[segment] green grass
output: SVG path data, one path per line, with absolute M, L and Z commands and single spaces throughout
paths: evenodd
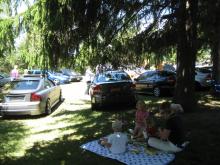
M 82 165 L 88 164 L 105 165 L 121 164 L 119 162 L 106 158 L 98 156 L 90 152 L 81 149 L 80 145 L 108 134 L 111 132 L 111 122 L 119 116 L 126 120 L 128 124 L 125 129 L 132 127 L 133 129 L 134 111 L 131 109 L 124 109 L 124 110 L 112 108 L 101 111 L 91 111 L 90 108 L 89 102 L 85 100 L 79 100 L 81 101 L 64 103 L 51 115 L 46 117 L 42 116 L 29 118 L 18 118 L 0 119 L 0 164 L 17 164 L 22 165 L 37 164 L 67 165 L 71 164 Z M 183 117 L 186 129 L 190 132 L 190 145 L 183 151 L 177 154 L 175 160 L 170 164 L 175 165 L 194 165 L 219 164 L 220 159 L 219 155 L 220 151 L 220 110 L 220 103 L 219 99 L 214 98 L 203 92 L 197 95 L 199 106 L 193 113 L 183 114 Z M 143 98 L 153 112 L 157 107 L 161 101 L 170 100 L 170 98 L 158 98 L 146 96 L 140 96 L 139 100 Z

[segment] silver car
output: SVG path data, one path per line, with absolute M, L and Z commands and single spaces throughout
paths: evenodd
M 10 82 L 3 87 L 1 92 L 0 99 L 2 103 L 0 103 L 0 111 L 2 115 L 2 116 L 7 115 L 29 115 L 50 114 L 52 111 L 52 107 L 53 107 L 60 101 L 62 101 L 62 94 L 61 87 L 56 85 L 51 81 L 45 78 L 35 77 L 24 77 L 22 79 Z
M 210 88 L 211 87 L 213 82 L 212 75 L 212 68 L 211 66 L 207 67 L 209 66 L 199 66 L 201 67 L 196 67 L 195 70 L 195 79 L 196 89 L 206 88 Z

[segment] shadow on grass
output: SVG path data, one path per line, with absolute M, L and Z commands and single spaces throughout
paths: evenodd
M 88 164 L 112 164 L 112 162 L 117 164 L 115 161 L 106 159 L 104 158 L 96 157 L 91 153 L 83 151 L 80 147 L 83 143 L 99 138 L 112 132 L 111 129 L 111 123 L 114 119 L 116 114 L 120 112 L 104 111 L 100 111 L 94 112 L 89 109 L 85 109 L 78 111 L 62 111 L 58 114 L 53 115 L 49 116 L 53 118 L 54 122 L 50 123 L 51 125 L 55 125 L 57 123 L 68 124 L 67 126 L 58 128 L 55 130 L 50 128 L 48 124 L 48 129 L 47 129 L 34 133 L 39 134 L 45 134 L 49 132 L 58 131 L 63 132 L 67 131 L 71 132 L 63 136 L 47 142 L 43 141 L 34 143 L 33 147 L 27 150 L 25 155 L 19 158 L 7 157 L 0 163 L 5 164 L 33 164 L 33 162 L 38 162 L 35 164 L 86 164 L 86 159 L 89 160 Z M 16 134 L 20 130 L 15 130 Z
M 85 143 L 99 138 L 112 132 L 111 127 L 111 122 L 119 116 L 127 120 L 129 123 L 128 128 L 134 125 L 130 122 L 134 120 L 134 111 L 131 113 L 127 113 L 132 109 L 120 107 L 113 107 L 109 108 L 104 108 L 99 111 L 93 111 L 89 108 L 83 108 L 80 110 L 75 111 L 67 110 L 63 110 L 58 113 L 54 113 L 47 117 L 38 119 L 31 122 L 36 122 L 46 127 L 33 132 L 33 135 L 42 135 L 51 136 L 56 133 L 60 133 L 60 135 L 51 140 L 45 141 L 46 140 L 34 142 L 33 146 L 26 150 L 26 154 L 21 157 L 15 157 L 3 156 L 1 164 L 39 164 L 67 165 L 71 164 L 84 165 L 89 164 L 104 165 L 120 164 L 117 161 L 98 156 L 90 152 L 82 150 L 80 146 Z M 190 145 L 183 151 L 177 154 L 176 155 L 176 159 L 170 164 L 175 165 L 194 165 L 219 164 L 220 143 L 219 139 L 220 129 L 219 130 L 220 124 L 219 120 L 220 118 L 220 112 L 216 108 L 211 111 L 207 110 L 210 106 L 201 104 L 200 109 L 192 113 L 182 114 L 186 129 L 190 131 Z M 12 121 L 4 121 L 7 122 L 12 122 L 8 126 L 2 127 L 3 123 L 0 126 L 1 130 L 5 135 L 7 131 L 10 133 L 14 132 L 14 137 L 3 142 L 7 143 L 16 139 L 22 138 L 22 134 L 26 134 L 27 130 L 21 125 L 16 126 L 16 124 Z M 162 101 L 171 99 L 169 98 L 158 98 L 146 96 L 141 97 L 148 105 L 157 106 Z M 18 149 L 15 146 L 9 146 L 7 152 Z M 42 123 L 45 119 L 46 123 Z
M 2 162 L 5 157 L 7 157 L 11 156 L 11 153 L 13 153 L 18 150 L 25 144 L 21 141 L 29 130 L 29 129 L 24 126 L 23 124 L 16 122 L 12 121 L 8 121 L 0 120 L 0 162 Z

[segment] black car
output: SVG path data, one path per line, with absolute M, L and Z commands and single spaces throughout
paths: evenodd
M 159 97 L 162 93 L 162 92 L 166 93 L 165 92 L 173 93 L 175 85 L 176 79 L 176 73 L 171 71 L 159 70 L 151 70 L 143 73 L 137 78 L 133 81 L 135 81 L 135 89 L 136 93 L 144 93 L 148 94 L 148 93 L 152 94 L 157 97 Z
M 135 87 L 130 77 L 126 72 L 122 71 L 107 71 L 96 75 L 90 85 L 89 92 L 89 93 L 91 97 L 91 103 L 92 109 L 96 109 L 101 107 L 105 105 L 115 105 L 119 104 L 128 105 L 135 105 L 136 101 L 134 90 L 135 90 Z

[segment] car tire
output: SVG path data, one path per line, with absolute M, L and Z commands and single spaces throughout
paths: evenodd
M 157 97 L 159 97 L 161 94 L 161 89 L 159 87 L 155 87 L 153 90 L 153 95 Z
M 62 102 L 63 101 L 62 92 L 60 92 L 59 101 L 60 102 Z
M 96 103 L 96 101 L 94 97 L 91 97 L 91 110 L 96 110 L 100 109 L 100 104 Z
M 46 103 L 45 112 L 46 116 L 47 115 L 51 114 L 52 110 L 49 98 Z
M 59 81 L 58 79 L 54 79 L 53 81 L 56 85 L 57 83 L 58 85 Z

